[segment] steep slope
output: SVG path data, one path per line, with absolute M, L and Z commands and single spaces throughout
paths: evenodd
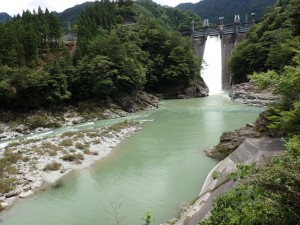
M 76 5 L 73 7 L 67 9 L 60 13 L 57 13 L 57 17 L 58 17 L 63 27 L 66 27 L 68 22 L 69 22 L 72 24 L 78 21 L 79 19 L 80 14 L 83 9 L 89 5 L 93 4 L 93 2 L 87 2 L 80 4 Z

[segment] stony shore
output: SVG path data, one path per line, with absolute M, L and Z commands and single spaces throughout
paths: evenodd
M 70 126 L 87 122 L 91 122 L 103 119 L 111 119 L 125 117 L 132 113 L 142 110 L 149 110 L 157 108 L 159 104 L 159 100 L 157 97 L 143 91 L 139 91 L 131 96 L 127 95 L 115 96 L 114 99 L 109 99 L 97 102 L 82 102 L 75 106 L 72 105 L 50 110 L 44 110 L 42 109 L 25 112 L 16 112 L 0 110 L 0 141 L 9 140 L 26 135 L 39 133 L 49 131 L 54 128 L 61 127 Z
M 280 96 L 273 94 L 273 89 L 270 88 L 262 91 L 257 91 L 254 86 L 253 83 L 249 82 L 248 83 L 244 83 L 233 85 L 230 90 L 229 95 L 234 101 L 245 104 L 256 106 L 266 106 L 272 103 L 277 102 L 280 98 Z
M 13 189 L 6 193 L 0 193 L 0 205 L 2 209 L 9 207 L 19 198 L 25 198 L 31 195 L 45 185 L 49 183 L 55 185 L 60 179 L 71 171 L 88 167 L 98 160 L 108 155 L 119 144 L 121 140 L 135 133 L 138 129 L 135 123 L 125 122 L 113 126 L 99 129 L 93 129 L 82 131 L 72 131 L 65 133 L 60 136 L 36 139 L 24 139 L 17 142 L 13 142 L 4 149 L 0 150 L 2 157 L 12 157 L 18 161 L 12 164 L 9 170 L 5 171 L 3 175 L 4 179 L 13 180 Z
M 128 116 L 130 113 L 142 110 L 149 110 L 157 108 L 159 103 L 159 99 L 153 95 L 140 91 L 131 96 L 126 95 L 118 96 L 100 103 L 90 102 L 84 103 L 78 107 L 72 106 L 53 111 L 45 110 L 32 111 L 25 113 L 21 113 L 5 111 L 0 111 L 2 122 L 0 122 L 0 153 L 0 211 L 10 206 L 19 198 L 25 198 L 40 190 L 45 185 L 51 184 L 55 185 L 60 179 L 71 171 L 88 167 L 95 162 L 108 155 L 119 144 L 121 140 L 133 134 L 139 129 L 136 123 L 126 121 L 109 127 L 80 131 L 72 130 L 59 136 L 31 139 L 32 134 L 38 134 L 48 132 L 52 132 L 52 128 L 69 126 L 71 129 L 73 125 L 89 122 L 93 122 L 102 119 L 111 119 Z M 15 139 L 16 137 L 18 141 L 10 141 Z

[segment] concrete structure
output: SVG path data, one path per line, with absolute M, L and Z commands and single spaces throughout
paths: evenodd
M 219 26 L 210 26 L 208 19 L 205 19 L 203 23 L 203 28 L 199 30 L 195 30 L 194 21 L 192 24 L 191 34 L 194 46 L 200 58 L 202 59 L 204 54 L 205 46 L 206 41 L 208 36 L 220 36 L 221 40 L 222 68 L 222 90 L 229 90 L 231 83 L 231 77 L 230 72 L 228 68 L 228 59 L 231 55 L 233 51 L 237 46 L 240 42 L 246 38 L 246 33 L 249 29 L 251 25 L 255 23 L 255 13 L 251 13 L 252 18 L 250 22 L 247 21 L 242 23 L 240 19 L 239 15 L 235 15 L 233 24 L 224 24 L 224 18 L 222 17 L 219 18 L 220 22 Z
M 284 153 L 284 149 L 283 144 L 281 139 L 275 138 L 268 138 L 254 139 L 248 138 L 232 153 L 218 164 L 208 175 L 197 200 L 184 214 L 174 225 L 198 225 L 200 221 L 209 217 L 212 206 L 213 200 L 238 185 L 238 181 L 234 181 L 228 178 L 229 174 L 237 171 L 237 165 L 250 165 L 253 163 L 259 164 L 268 162 L 272 158 L 276 156 L 280 155 Z M 213 174 L 216 170 L 219 175 L 217 178 L 213 179 Z

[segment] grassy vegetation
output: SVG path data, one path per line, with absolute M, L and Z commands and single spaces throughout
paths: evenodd
M 51 171 L 55 171 L 59 170 L 62 165 L 62 164 L 55 161 L 54 161 L 50 163 L 45 166 L 43 170 L 45 171 L 49 171 L 49 170 Z
M 70 131 L 63 133 L 60 137 L 62 138 L 75 136 L 76 135 L 78 134 L 78 131 Z
M 6 148 L 15 147 L 21 145 L 21 143 L 17 141 L 15 142 L 16 141 L 9 143 L 6 147 Z
M 87 150 L 89 147 L 89 143 L 85 143 L 77 142 L 75 145 L 76 148 L 80 150 Z
M 83 101 L 79 103 L 79 111 L 81 114 L 86 120 L 91 119 L 97 118 L 99 119 L 103 119 L 103 110 L 104 112 L 103 106 L 99 105 L 100 104 L 94 101 Z
M 26 119 L 25 124 L 31 129 L 35 129 L 39 127 L 55 128 L 60 127 L 61 127 L 61 124 L 58 122 L 49 121 L 49 118 L 47 116 L 43 115 L 35 114 L 37 115 L 32 115 L 32 116 Z
M 20 160 L 22 160 L 22 154 L 17 153 L 13 153 L 10 151 L 8 151 L 6 150 L 3 157 L 0 160 L 0 193 L 6 193 L 14 189 L 14 185 L 15 179 L 8 176 L 15 174 L 17 171 L 16 167 L 13 165 L 15 164 Z
M 55 156 L 59 154 L 64 154 L 61 158 L 65 161 L 80 163 L 84 158 L 84 154 L 89 155 L 98 155 L 98 151 L 90 151 L 90 144 L 100 144 L 101 142 L 100 138 L 111 133 L 119 132 L 121 130 L 125 128 L 137 124 L 130 121 L 123 121 L 125 122 L 118 123 L 110 127 L 98 129 L 91 129 L 83 132 L 81 131 L 76 132 L 74 131 L 67 132 L 59 137 L 63 139 L 57 144 L 55 145 L 56 139 L 48 138 L 47 137 L 38 139 L 23 139 L 17 142 L 13 142 L 7 146 L 4 154 L 2 158 L 0 158 L 0 193 L 5 193 L 14 189 L 16 180 L 12 177 L 17 173 L 18 169 L 16 165 L 19 161 L 25 162 L 29 166 L 31 171 L 36 170 L 37 168 L 37 161 L 40 156 Z M 61 163 L 54 161 L 44 166 L 43 171 L 52 171 L 59 170 L 61 166 Z M 38 154 L 39 156 L 32 157 L 28 155 L 22 156 L 24 152 L 32 154 Z M 88 138 L 88 142 L 84 139 Z M 78 153 L 80 149 L 80 153 Z
M 73 142 L 72 139 L 68 138 L 67 139 L 63 139 L 59 144 L 61 146 L 65 147 L 69 146 L 73 146 Z
M 15 186 L 14 183 L 17 180 L 14 178 L 1 178 L 0 181 L 0 193 L 7 193 L 13 190 Z
M 65 161 L 74 162 L 79 162 L 80 160 L 84 160 L 84 156 L 81 154 L 68 154 L 66 155 L 65 155 L 61 158 Z
M 107 131 L 111 131 L 118 132 L 123 129 L 127 127 L 133 126 L 137 124 L 137 122 L 125 120 L 125 121 L 115 124 L 107 128 Z

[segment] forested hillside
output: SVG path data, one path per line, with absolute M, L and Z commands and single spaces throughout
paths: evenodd
M 247 74 L 256 85 L 258 89 L 273 88 L 276 94 L 281 95 L 281 102 L 270 106 L 260 117 L 258 121 L 258 129 L 266 135 L 272 136 L 283 137 L 286 142 L 286 153 L 282 156 L 278 157 L 267 165 L 259 167 L 255 165 L 241 167 L 239 173 L 231 174 L 230 178 L 241 182 L 240 186 L 219 198 L 215 203 L 210 219 L 199 224 L 211 225 L 230 224 L 234 225 L 247 224 L 276 225 L 299 225 L 300 216 L 300 93 L 300 0 L 278 0 L 274 9 L 267 12 L 262 22 L 252 27 L 247 39 L 238 46 L 231 59 L 230 64 L 235 80 L 239 82 L 247 79 Z
M 219 23 L 219 17 L 224 17 L 225 23 L 233 23 L 234 15 L 240 14 L 239 15 L 244 22 L 246 14 L 248 15 L 248 19 L 250 20 L 250 13 L 255 12 L 258 19 L 262 18 L 262 17 L 267 6 L 273 6 L 276 0 L 204 0 L 194 4 L 190 3 L 183 3 L 178 5 L 177 8 L 186 10 L 190 10 L 195 12 L 202 18 L 207 19 L 211 22 L 217 24 Z
M 69 21 L 72 24 L 77 23 L 79 19 L 81 13 L 83 9 L 89 5 L 91 5 L 94 3 L 90 2 L 87 2 L 80 4 L 64 10 L 63 12 L 60 12 L 56 14 L 60 21 L 63 27 L 67 27 Z
M 106 99 L 123 93 L 130 94 L 143 89 L 154 93 L 179 92 L 193 83 L 199 77 L 200 61 L 194 53 L 190 40 L 182 37 L 178 30 L 189 26 L 191 20 L 201 20 L 194 14 L 174 9 L 161 7 L 149 0 L 111 2 L 107 0 L 103 0 L 87 6 L 82 12 L 78 24 L 72 24 L 78 32 L 78 39 L 75 55 L 68 51 L 61 39 L 61 29 L 59 21 L 54 12 L 43 11 L 39 8 L 38 12 L 25 11 L 4 25 L 0 24 L 0 94 L 1 108 L 8 108 L 16 110 L 35 109 L 42 107 L 50 107 L 72 103 L 76 104 L 80 101 Z

